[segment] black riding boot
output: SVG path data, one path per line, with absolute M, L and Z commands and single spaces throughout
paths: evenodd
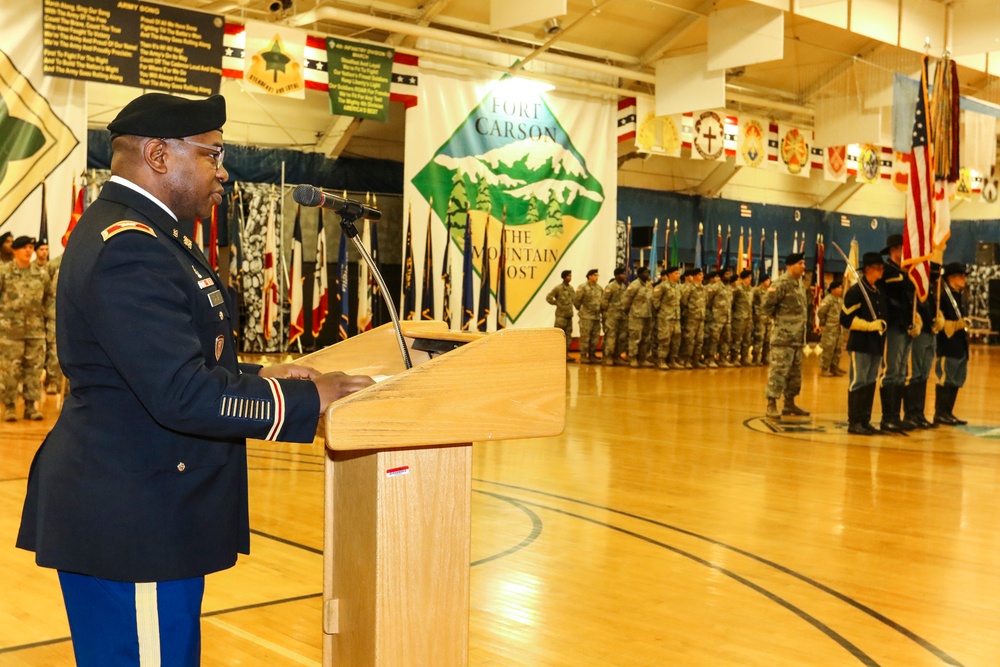
M 896 385 L 882 385 L 880 392 L 880 397 L 882 412 L 881 422 L 880 426 L 882 431 L 893 433 L 899 433 L 904 431 L 904 427 L 899 417 L 900 413 L 901 399 L 900 386 Z
M 926 380 L 909 384 L 905 387 L 904 400 L 904 426 L 908 423 L 922 429 L 931 428 L 937 426 L 927 420 L 924 415 L 926 395 Z

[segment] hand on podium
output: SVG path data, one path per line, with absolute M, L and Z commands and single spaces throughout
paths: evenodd
M 321 415 L 330 403 L 376 383 L 371 377 L 363 375 L 349 375 L 336 371 L 312 377 L 313 381 L 316 385 L 319 392 L 321 411 Z

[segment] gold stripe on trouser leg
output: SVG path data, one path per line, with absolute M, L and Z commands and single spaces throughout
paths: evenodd
M 135 583 L 135 603 L 140 667 L 160 667 L 161 663 L 160 648 L 160 639 L 156 583 Z

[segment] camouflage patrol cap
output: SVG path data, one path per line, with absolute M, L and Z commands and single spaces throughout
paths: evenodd
M 192 100 L 163 93 L 146 93 L 127 104 L 107 127 L 114 137 L 120 135 L 134 135 L 143 137 L 176 138 L 194 136 L 215 130 L 220 130 L 226 121 L 226 99 L 220 95 L 214 95 L 206 99 Z

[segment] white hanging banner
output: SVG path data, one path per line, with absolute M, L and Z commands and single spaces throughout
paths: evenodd
M 483 238 L 489 218 L 487 250 L 491 275 L 496 277 L 502 222 L 506 218 L 505 241 L 506 310 L 510 322 L 519 327 L 551 326 L 555 312 L 544 296 L 558 283 L 561 269 L 571 269 L 581 276 L 593 267 L 609 278 L 614 267 L 616 224 L 616 104 L 609 101 L 572 99 L 524 85 L 520 81 L 471 80 L 424 72 L 419 80 L 421 104 L 407 111 L 404 192 L 404 207 L 413 206 L 414 219 L 420 219 L 433 201 L 433 247 L 443 254 L 447 218 L 451 216 L 452 276 L 460 276 L 467 210 L 471 211 L 473 265 L 481 275 Z M 459 281 L 454 281 L 452 312 L 459 312 L 462 296 Z M 414 237 L 414 256 L 423 254 L 423 237 Z M 431 312 L 441 313 L 439 302 Z M 478 295 L 478 280 L 472 291 Z

